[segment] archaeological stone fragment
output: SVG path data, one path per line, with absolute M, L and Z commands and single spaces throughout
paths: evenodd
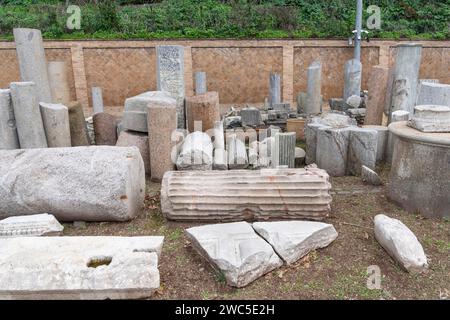
M 201 95 L 197 95 L 189 97 L 186 97 L 185 103 L 186 105 L 186 115 L 188 128 L 189 132 L 200 131 L 206 132 L 206 131 L 214 129 L 214 123 L 220 120 L 220 115 L 219 96 L 217 92 L 212 91 Z
M 40 102 L 40 109 L 47 139 L 48 147 L 71 147 L 71 139 L 70 128 L 69 115 L 68 108 L 61 104 L 56 104 L 46 103 Z
M 10 91 L 9 89 L 0 89 L 0 150 L 9 149 L 7 150 L 16 149 L 20 148 L 19 141 L 18 137 L 16 124 Z
M 11 217 L 1 220 L 0 221 L 0 238 L 12 237 L 49 236 L 56 236 L 61 234 L 64 228 L 55 218 L 54 216 L 46 213 L 42 214 L 38 214 L 32 215 Z
M 210 136 L 206 133 L 196 131 L 186 136 L 181 147 L 181 149 L 177 159 L 176 165 L 178 170 L 212 170 L 213 160 L 213 145 Z
M 450 107 L 438 105 L 420 105 L 415 107 L 414 115 L 411 118 L 408 123 L 409 126 L 414 128 L 423 132 L 431 132 L 439 133 L 450 132 Z
M 361 171 L 361 175 L 362 181 L 366 182 L 371 185 L 377 186 L 382 185 L 382 182 L 378 174 L 373 170 L 363 165 L 362 166 Z
M 375 169 L 378 147 L 378 134 L 376 130 L 366 129 L 364 128 L 354 127 L 350 129 L 349 143 L 347 163 L 347 173 L 354 175 L 360 175 L 361 171 L 361 166 L 363 165 L 372 169 Z
M 69 114 L 70 131 L 71 139 L 71 143 L 73 147 L 82 146 L 86 146 L 90 145 L 90 141 L 88 133 L 87 126 L 82 105 L 77 102 L 72 102 L 67 105 Z
M 119 147 L 136 147 L 138 148 L 144 162 L 145 173 L 149 176 L 151 171 L 150 162 L 149 139 L 148 134 L 139 132 L 131 131 L 122 131 L 119 136 L 115 145 Z

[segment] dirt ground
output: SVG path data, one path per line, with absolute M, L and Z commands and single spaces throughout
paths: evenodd
M 388 201 L 385 196 L 385 187 L 371 187 L 366 185 L 357 177 L 332 178 L 333 191 L 332 215 L 325 221 L 334 225 L 339 234 L 338 238 L 328 247 L 311 253 L 293 266 L 285 266 L 264 276 L 242 289 L 238 289 L 227 286 L 223 275 L 214 271 L 193 249 L 184 234 L 184 229 L 199 224 L 175 223 L 165 221 L 160 211 L 159 196 L 160 185 L 149 182 L 147 187 L 146 210 L 136 219 L 128 223 L 87 223 L 86 228 L 76 228 L 71 224 L 65 224 L 64 236 L 83 235 L 113 235 L 117 236 L 164 235 L 165 239 L 159 270 L 161 274 L 161 287 L 153 299 L 450 299 L 450 221 L 446 219 L 426 219 L 418 215 L 407 213 Z M 411 275 L 402 270 L 387 254 L 375 240 L 373 229 L 373 217 L 381 213 L 399 219 L 413 231 L 423 245 L 430 267 L 428 272 L 420 275 Z M 371 290 L 367 288 L 367 267 L 377 265 L 382 270 L 381 290 Z M 385 182 L 388 171 L 386 168 L 378 168 Z

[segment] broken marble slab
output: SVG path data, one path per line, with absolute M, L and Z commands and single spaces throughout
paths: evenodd
M 0 238 L 6 237 L 39 236 L 57 236 L 61 234 L 64 228 L 56 219 L 52 214 L 42 213 L 44 214 L 39 214 L 23 216 L 15 216 L 4 219 L 0 221 Z
M 158 267 L 158 256 L 160 255 L 164 238 L 160 237 L 20 237 L 16 238 L 0 239 L 0 299 L 36 299 L 40 300 L 61 299 L 131 299 L 150 298 L 160 285 L 160 279 Z
M 382 185 L 382 182 L 378 174 L 373 170 L 363 165 L 362 164 L 361 175 L 362 181 L 375 186 L 379 186 Z
M 440 133 L 450 132 L 450 107 L 437 105 L 420 105 L 415 107 L 415 111 L 413 117 L 409 121 L 407 125 L 423 132 Z
M 317 249 L 326 247 L 337 238 L 338 234 L 333 225 L 319 222 L 303 221 L 281 221 L 279 222 L 257 222 L 253 223 L 253 227 L 257 233 L 267 241 L 274 249 L 277 254 L 288 264 L 292 264 L 299 260 L 310 252 Z
M 250 224 L 246 222 L 235 222 L 237 223 L 216 224 L 190 228 L 186 230 L 186 234 L 199 254 L 204 258 L 217 270 L 223 273 L 226 279 L 228 285 L 240 288 L 246 286 L 265 274 L 283 265 L 282 261 L 268 243 L 258 236 Z
M 425 271 L 428 267 L 427 259 L 422 246 L 412 231 L 399 220 L 391 218 L 382 214 L 380 214 L 374 217 L 374 224 L 375 238 L 394 260 L 398 262 L 403 268 L 409 272 L 418 273 Z

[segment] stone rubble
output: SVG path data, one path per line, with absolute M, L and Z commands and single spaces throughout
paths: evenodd
M 378 175 L 375 171 L 363 165 L 362 164 L 361 173 L 361 177 L 363 182 L 366 182 L 371 185 L 378 186 L 382 185 L 383 184 L 382 181 Z
M 181 149 L 177 159 L 176 165 L 178 170 L 212 170 L 213 160 L 213 145 L 210 136 L 207 134 L 202 132 L 196 131 L 186 136 L 181 147 Z

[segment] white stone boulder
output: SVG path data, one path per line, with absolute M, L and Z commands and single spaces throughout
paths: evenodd
M 160 237 L 20 237 L 16 238 L 0 239 L 0 299 L 31 299 L 35 300 L 64 299 L 135 299 L 151 297 L 160 285 L 160 278 L 158 268 L 158 257 L 161 251 L 164 238 Z
M 64 228 L 56 219 L 53 215 L 52 216 L 46 213 L 26 216 L 9 217 L 0 221 L 0 238 L 5 237 L 36 236 L 56 236 L 61 234 Z
M 253 223 L 253 227 L 257 233 L 261 236 L 274 248 L 276 253 L 288 264 L 292 264 L 312 251 L 317 249 L 326 247 L 337 238 L 338 234 L 333 225 L 319 222 L 301 221 L 282 221 L 278 222 L 257 222 Z
M 382 182 L 378 174 L 373 170 L 363 165 L 362 166 L 361 173 L 361 177 L 363 181 L 375 186 L 378 186 L 382 185 Z
M 243 222 L 209 225 L 186 229 L 186 234 L 191 241 L 194 247 L 202 257 L 209 261 L 213 267 L 224 274 L 228 285 L 235 287 L 244 287 L 258 278 L 271 271 L 281 266 L 283 263 L 269 244 L 257 235 L 249 223 Z
M 375 238 L 394 260 L 396 260 L 403 268 L 409 272 L 419 273 L 425 271 L 428 267 L 427 259 L 422 246 L 412 231 L 399 220 L 387 217 L 386 215 L 381 214 L 374 217 L 374 222 Z

